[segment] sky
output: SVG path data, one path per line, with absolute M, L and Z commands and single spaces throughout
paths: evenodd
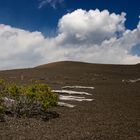
M 138 0 L 66 0 L 0 0 L 0 69 L 9 69 L 29 67 L 33 67 L 41 64 L 64 60 L 81 61 L 93 63 L 118 64 L 133 64 L 140 63 L 140 7 L 139 9 L 140 1 Z

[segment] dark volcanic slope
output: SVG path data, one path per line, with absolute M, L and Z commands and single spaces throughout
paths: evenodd
M 7 118 L 7 123 L 0 123 L 0 140 L 9 140 L 13 139 L 14 140 L 53 140 L 140 140 L 140 80 L 134 83 L 126 82 L 126 80 L 134 79 L 140 78 L 140 65 L 129 65 L 125 66 L 119 65 L 107 65 L 91 64 L 76 62 L 57 62 L 59 63 L 54 63 L 37 67 L 32 69 L 28 69 L 7 71 L 0 71 L 0 77 L 10 82 L 14 81 L 20 84 L 26 84 L 34 80 L 39 80 L 50 85 L 54 89 L 61 89 L 61 87 L 68 85 L 94 86 L 95 90 L 88 89 L 84 90 L 92 94 L 90 98 L 94 98 L 95 100 L 91 102 L 69 102 L 78 106 L 74 108 L 58 107 L 52 109 L 60 113 L 60 118 L 49 120 L 51 121 L 45 122 L 40 120 L 32 119 L 21 119 Z M 123 83 L 122 80 L 125 80 Z

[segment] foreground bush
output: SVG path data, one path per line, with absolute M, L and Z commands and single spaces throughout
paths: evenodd
M 44 84 L 36 83 L 29 85 L 25 86 L 21 86 L 14 84 L 7 84 L 2 80 L 0 80 L 0 118 L 6 114 L 10 114 L 18 116 L 22 116 L 29 117 L 35 115 L 40 115 L 45 114 L 45 113 L 49 107 L 52 107 L 57 105 L 58 100 L 58 96 L 57 94 L 52 92 L 48 85 Z

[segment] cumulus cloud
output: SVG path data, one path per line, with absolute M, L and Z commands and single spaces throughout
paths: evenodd
M 0 68 L 12 68 L 28 66 L 32 65 L 38 61 L 40 61 L 41 55 L 35 50 L 38 48 L 39 44 L 39 42 L 43 42 L 44 40 L 44 38 L 41 33 L 37 32 L 30 32 L 15 28 L 9 27 L 11 26 L 3 25 L 1 23 L 0 28 Z
M 63 60 L 68 60 L 81 61 L 95 63 L 100 63 L 123 64 L 131 64 L 140 63 L 140 56 L 132 54 L 132 50 L 134 46 L 140 46 L 140 21 L 137 26 L 134 30 L 126 29 L 125 24 L 126 19 L 125 16 L 127 14 L 123 13 L 119 14 L 111 13 L 107 10 L 101 11 L 97 10 L 99 9 L 87 11 L 79 9 L 71 13 L 66 14 L 59 20 L 58 25 L 58 34 L 54 37 L 45 37 L 39 32 L 31 32 L 23 30 L 6 25 L 0 25 L 0 69 L 27 67 L 31 67 L 39 64 Z
M 86 42 L 87 44 L 90 40 L 90 43 L 96 44 L 100 44 L 103 41 L 111 38 L 112 37 L 116 37 L 118 32 L 119 33 L 121 34 L 125 29 L 124 25 L 125 19 L 125 13 L 120 14 L 122 15 L 111 14 L 106 10 L 105 10 L 101 12 L 97 9 L 93 11 L 93 10 L 88 11 L 88 12 L 81 9 L 78 10 L 77 10 L 72 13 L 66 15 L 62 17 L 59 22 L 59 31 L 64 34 L 68 37 L 68 41 L 70 38 L 74 41 L 83 42 L 88 41 Z M 74 43 L 75 45 L 75 42 Z
M 49 4 L 52 8 L 56 9 L 56 5 L 60 4 L 64 2 L 64 0 L 39 0 L 40 2 L 38 8 L 40 9 L 46 5 Z

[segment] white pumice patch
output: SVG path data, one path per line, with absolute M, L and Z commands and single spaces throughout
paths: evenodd
M 15 100 L 5 97 L 2 98 L 2 99 L 4 103 L 4 104 L 7 108 L 10 107 L 14 106 L 15 102 Z
M 81 92 L 69 90 L 52 90 L 52 92 L 58 93 L 62 94 L 60 93 L 64 94 L 65 92 L 66 94 L 70 94 L 73 95 L 71 94 L 84 95 L 93 95 L 87 92 Z
M 81 86 L 65 86 L 61 88 L 64 89 L 74 89 L 72 88 L 77 89 L 75 88 L 80 89 L 96 89 L 93 87 Z
M 62 102 L 58 102 L 58 105 L 63 107 L 67 107 L 72 108 L 76 106 L 74 105 Z
M 140 81 L 140 78 L 136 79 L 132 80 L 133 79 L 127 80 L 122 80 L 122 82 L 126 82 L 133 83 Z
M 129 82 L 134 83 L 140 81 L 140 78 L 133 80 L 129 80 Z
M 96 88 L 92 87 L 82 86 L 77 86 L 77 85 L 75 86 L 65 86 L 60 89 L 62 90 L 52 90 L 52 92 L 57 93 L 59 94 L 59 98 L 60 102 L 58 102 L 58 105 L 61 106 L 72 108 L 76 106 L 76 105 L 71 104 L 63 102 L 60 101 L 75 101 L 79 102 L 86 101 L 90 102 L 94 100 L 94 99 L 87 98 L 85 97 L 81 97 L 77 95 L 84 95 L 88 96 L 93 95 L 87 92 L 78 91 L 70 90 L 71 89 L 88 89 L 92 90 Z M 64 94 L 69 94 L 67 95 L 62 95 Z
M 85 99 L 85 97 L 73 96 L 64 95 L 60 95 L 60 97 L 64 97 L 73 98 L 81 99 Z
M 5 97 L 3 97 L 2 100 L 4 100 L 6 102 L 14 103 L 15 101 L 15 100 Z
M 78 102 L 85 101 L 93 101 L 93 99 L 87 99 L 84 97 L 72 96 L 68 96 L 60 95 L 59 98 L 60 100 L 73 101 L 80 101 Z

